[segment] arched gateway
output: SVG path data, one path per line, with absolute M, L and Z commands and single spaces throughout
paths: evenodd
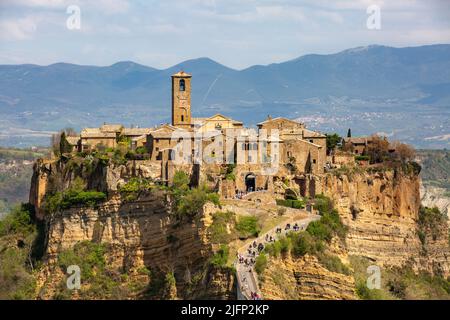
M 254 173 L 250 173 L 246 175 L 245 178 L 246 191 L 249 192 L 255 191 L 256 183 L 256 177 Z

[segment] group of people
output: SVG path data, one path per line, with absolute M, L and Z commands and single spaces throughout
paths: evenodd
M 247 258 L 238 253 L 238 262 L 246 267 L 250 267 L 249 272 L 250 273 L 252 272 L 252 268 L 255 263 L 256 256 L 264 250 L 265 246 L 263 242 L 259 242 L 258 244 L 256 240 L 251 244 L 250 244 L 247 250 Z M 284 230 L 287 231 L 291 229 L 296 232 L 303 228 L 303 225 L 301 228 L 296 222 L 292 227 L 290 223 L 286 223 Z M 266 243 L 276 242 L 275 236 L 273 235 L 266 234 L 264 239 Z M 251 291 L 251 300 L 261 300 L 261 296 L 256 292 Z M 283 228 L 277 227 L 275 231 L 277 235 L 282 233 L 282 229 Z M 246 284 L 246 277 L 244 276 L 242 280 L 246 289 L 248 289 L 248 284 Z
M 238 255 L 238 261 L 240 264 L 244 264 L 246 267 L 253 266 L 255 263 L 255 258 L 254 260 L 255 254 L 254 252 L 253 252 L 250 258 L 246 258 L 239 254 Z

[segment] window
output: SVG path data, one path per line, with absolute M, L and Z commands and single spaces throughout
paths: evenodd
M 311 143 L 313 143 L 313 140 L 311 139 L 308 141 Z
M 316 159 L 313 159 L 313 164 L 316 164 Z
M 179 83 L 179 90 L 181 91 L 185 91 L 185 80 L 183 79 L 181 79 Z
M 184 115 L 181 115 L 181 120 L 183 123 L 184 119 Z

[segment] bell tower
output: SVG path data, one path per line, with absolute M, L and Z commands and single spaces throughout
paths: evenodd
M 172 125 L 188 129 L 191 125 L 191 80 L 192 76 L 182 71 L 172 75 Z

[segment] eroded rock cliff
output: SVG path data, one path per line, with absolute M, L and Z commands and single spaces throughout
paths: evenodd
M 420 179 L 417 173 L 412 172 L 406 173 L 400 170 L 379 170 L 371 172 L 363 170 L 344 175 L 331 173 L 326 175 L 323 179 L 323 192 L 333 200 L 344 224 L 348 226 L 348 231 L 346 242 L 349 255 L 365 256 L 381 266 L 401 266 L 412 259 L 415 268 L 449 275 L 450 251 L 448 240 L 448 230 L 446 224 L 441 225 L 442 229 L 438 236 L 423 244 L 419 237 Z M 423 250 L 425 245 L 429 250 Z
M 277 300 L 282 299 L 301 300 L 308 299 L 345 300 L 356 299 L 355 290 L 355 285 L 353 277 L 330 271 L 320 264 L 315 256 L 307 255 L 306 256 L 294 259 L 290 256 L 283 259 L 273 259 L 264 273 L 264 281 L 261 287 L 263 295 L 266 299 L 273 299 Z
M 167 290 L 167 296 L 158 298 L 189 299 L 201 296 L 217 299 L 234 298 L 234 275 L 231 271 L 212 268 L 208 263 L 213 251 L 208 238 L 207 228 L 211 220 L 210 215 L 216 208 L 209 206 L 192 219 L 178 219 L 171 214 L 171 209 L 167 193 L 162 189 L 156 188 L 139 194 L 137 198 L 126 202 L 118 191 L 118 187 L 132 177 L 150 178 L 154 176 L 154 168 L 143 163 L 129 163 L 117 166 L 113 165 L 98 167 L 88 175 L 84 177 L 89 187 L 107 193 L 107 200 L 94 206 L 77 205 L 49 214 L 42 206 L 46 194 L 52 192 L 57 184 L 63 189 L 68 187 L 77 174 L 74 170 L 68 169 L 66 164 L 59 162 L 39 162 L 35 167 L 30 198 L 39 213 L 39 217 L 45 221 L 47 238 L 44 259 L 48 267 L 42 274 L 40 281 L 41 286 L 54 286 L 48 280 L 50 274 L 49 270 L 57 264 L 59 254 L 84 241 L 107 244 L 108 248 L 108 264 L 124 273 L 131 274 L 142 267 L 173 275 L 175 285 Z

